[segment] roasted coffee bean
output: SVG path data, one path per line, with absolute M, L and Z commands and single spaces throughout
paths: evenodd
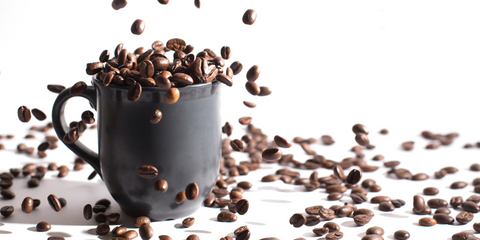
M 173 240 L 173 238 L 167 235 L 160 235 L 159 238 L 161 240 Z
M 3 189 L 0 191 L 0 195 L 2 195 L 4 199 L 12 199 L 16 197 L 14 196 L 16 196 L 14 192 L 8 189 Z
M 118 10 L 123 8 L 127 5 L 127 1 L 125 0 L 113 0 L 112 3 L 112 7 L 114 10 Z
M 96 233 L 100 235 L 105 235 L 109 233 L 110 231 L 110 226 L 106 223 L 101 223 L 97 226 L 96 231 Z
M 254 185 L 250 182 L 246 181 L 242 181 L 237 183 L 237 187 L 239 187 L 246 190 L 251 188 Z
M 408 170 L 403 168 L 397 168 L 399 169 L 395 169 L 394 172 L 397 178 L 400 179 L 410 179 L 412 177 L 412 173 Z
M 451 166 L 447 166 L 449 167 L 445 167 L 440 170 L 444 170 L 449 174 L 454 173 L 458 171 L 458 168 Z
M 319 213 L 320 208 L 324 208 L 323 207 L 322 205 L 314 205 L 316 206 L 312 206 L 305 208 L 305 212 L 308 214 L 313 215 L 318 215 Z
M 244 146 L 243 142 L 239 139 L 235 139 L 231 141 L 230 140 L 230 145 L 234 151 L 238 151 L 240 152 L 244 150 Z
M 306 220 L 304 224 L 306 226 L 314 226 L 321 222 L 321 220 L 319 216 L 317 215 L 307 215 L 309 216 L 305 216 Z
M 448 202 L 446 200 L 438 198 L 432 198 L 427 201 L 427 205 L 431 208 L 447 207 L 448 206 Z
M 337 192 L 343 193 L 347 191 L 347 187 L 343 185 L 330 185 L 325 188 L 326 193 L 330 193 Z
M 145 26 L 145 22 L 143 20 L 139 19 L 138 19 L 134 21 L 131 26 L 131 32 L 136 35 L 140 35 L 144 32 Z
M 359 133 L 355 135 L 355 141 L 361 146 L 367 146 L 369 143 L 369 139 L 367 135 L 363 133 Z
M 412 141 L 406 141 L 408 142 L 403 142 L 401 145 L 401 146 L 403 149 L 404 150 L 409 151 L 413 149 L 414 147 L 414 142 Z
M 366 235 L 362 237 L 361 240 L 384 240 L 384 238 L 380 235 Z
M 451 239 L 454 240 L 473 240 L 478 239 L 474 236 L 475 235 L 469 232 L 458 232 L 460 233 L 456 233 L 452 235 Z
M 413 175 L 411 179 L 411 180 L 418 181 L 425 180 L 429 178 L 429 176 L 427 174 L 423 173 L 418 173 L 414 175 Z
M 179 192 L 178 192 L 175 198 L 175 202 L 178 204 L 181 204 L 186 198 L 186 196 L 185 191 L 181 191 Z
M 371 203 L 378 203 L 391 201 L 391 198 L 387 196 L 379 195 L 378 196 L 372 197 L 370 200 Z
M 353 185 L 358 183 L 361 179 L 362 177 L 362 173 L 361 171 L 356 169 L 352 169 L 347 176 L 345 180 L 347 182 L 345 183 L 351 184 Z
M 0 210 L 0 214 L 5 217 L 9 217 L 14 211 L 14 207 L 12 206 L 3 206 Z
M 54 194 L 50 194 L 47 198 L 47 200 L 50 206 L 54 211 L 59 212 L 62 208 L 60 203 L 58 199 Z
M 119 237 L 123 235 L 123 234 L 127 232 L 127 230 L 128 230 L 126 226 L 122 225 L 116 227 L 114 227 L 111 232 L 114 237 Z
M 235 208 L 238 214 L 243 215 L 247 212 L 249 208 L 249 204 L 248 200 L 244 199 L 241 199 L 235 204 Z
M 230 59 L 231 55 L 231 50 L 229 46 L 224 46 L 221 48 L 221 52 L 220 50 L 222 58 L 226 60 Z
M 463 211 L 459 213 L 458 213 L 455 218 L 456 220 L 459 224 L 466 224 L 471 221 L 473 220 L 474 215 L 472 213 L 464 211 Z
M 330 233 L 337 232 L 340 230 L 340 226 L 337 223 L 333 222 L 328 222 L 323 225 L 323 229 L 324 228 L 330 229 L 329 230 Z
M 140 216 L 136 218 L 135 217 L 134 223 L 133 221 L 134 226 L 138 228 L 139 227 L 143 224 L 150 224 L 151 222 L 150 218 L 149 218 L 145 216 Z
M 137 82 L 129 87 L 129 89 L 127 93 L 127 98 L 128 100 L 133 102 L 137 101 L 140 97 L 142 92 L 142 86 Z
M 304 225 L 306 221 L 306 217 L 302 214 L 300 213 L 296 213 L 291 216 L 289 221 L 291 225 L 298 228 Z
M 174 38 L 169 40 L 168 39 L 166 46 L 169 49 L 175 51 L 181 51 L 185 50 L 186 46 L 186 44 L 184 40 L 179 38 Z
M 31 112 L 37 120 L 42 121 L 46 119 L 47 118 L 46 114 L 42 111 L 36 108 L 35 108 L 31 110 Z
M 468 185 L 467 182 L 463 181 L 456 181 L 454 182 L 450 185 L 451 190 L 452 189 L 461 189 L 467 186 Z
M 329 229 L 324 227 L 320 228 L 315 228 L 312 230 L 314 234 L 318 236 L 322 236 L 328 233 L 329 231 Z
M 253 65 L 247 72 L 246 77 L 249 82 L 255 82 L 258 78 L 260 74 L 260 70 L 259 66 L 255 65 Z
M 111 201 L 105 198 L 103 198 L 99 200 L 94 204 L 97 205 L 102 205 L 106 207 L 107 208 L 111 205 Z
M 255 108 L 257 105 L 255 103 L 247 101 L 243 101 L 244 105 L 250 108 Z
M 185 194 L 187 199 L 190 200 L 195 200 L 198 196 L 200 191 L 198 185 L 196 183 L 192 182 L 186 187 Z
M 480 195 L 473 195 L 469 197 L 465 200 L 467 201 L 471 201 L 477 203 L 479 203 L 480 201 Z
M 325 145 L 331 145 L 335 143 L 335 142 L 331 136 L 329 135 L 322 135 L 321 138 L 322 143 Z
M 355 124 L 352 128 L 353 133 L 358 134 L 358 133 L 362 133 L 367 135 L 369 134 L 369 130 L 362 124 Z
M 158 170 L 154 166 L 148 165 L 144 165 L 137 169 L 137 173 L 140 177 L 145 178 L 153 178 L 157 176 L 158 174 Z
M 99 223 L 102 223 L 107 221 L 106 219 L 106 215 L 103 213 L 97 213 L 99 214 L 95 214 L 94 217 L 95 221 Z
M 89 75 L 94 75 L 102 71 L 103 67 L 104 67 L 102 62 L 95 62 L 91 63 L 88 63 L 86 66 L 86 73 Z M 70 90 L 70 93 L 72 93 L 72 90 Z M 74 95 L 73 93 L 72 95 Z
M 85 82 L 81 81 L 80 81 L 76 83 L 70 88 L 70 94 L 73 96 L 77 96 L 81 94 L 87 87 L 87 84 Z
M 21 122 L 29 122 L 31 118 L 31 112 L 29 108 L 25 106 L 20 106 L 18 109 L 18 117 Z
M 366 224 L 370 221 L 372 217 L 368 215 L 360 214 L 358 215 L 356 215 L 353 220 L 354 220 L 354 221 L 358 226 L 362 226 Z
M 360 203 L 368 201 L 368 199 L 364 194 L 358 193 L 351 193 L 350 196 L 352 200 L 356 203 Z
M 31 178 L 27 183 L 27 184 L 29 188 L 34 188 L 39 186 L 40 185 L 40 181 L 36 178 Z
M 437 213 L 433 215 L 433 217 L 439 225 L 440 224 L 452 224 L 454 222 L 454 218 L 451 216 L 447 214 L 443 213 Z
M 385 202 L 381 202 L 379 205 L 379 210 L 382 211 L 392 211 L 396 208 L 395 207 L 391 202 L 387 201 Z
M 229 76 L 222 73 L 219 73 L 216 77 L 216 79 L 222 83 L 223 83 L 228 86 L 232 86 L 233 84 L 232 77 Z
M 65 88 L 66 90 L 65 86 L 56 84 L 48 84 L 47 87 L 48 90 L 54 93 L 59 93 L 63 91 Z
M 180 92 L 177 87 L 172 87 L 166 92 L 164 100 L 167 104 L 173 104 L 177 102 L 180 96 Z
M 331 201 L 334 200 L 338 200 L 342 198 L 343 196 L 343 194 L 338 192 L 332 192 L 334 193 L 330 193 L 327 197 L 327 199 Z
M 325 235 L 325 240 L 334 240 L 343 238 L 343 232 L 339 231 L 337 232 L 332 232 Z
M 82 122 L 86 124 L 93 124 L 95 122 L 94 113 L 88 110 L 86 111 L 84 111 L 81 115 Z
M 90 220 L 92 218 L 93 214 L 92 212 L 93 212 L 92 206 L 90 204 L 86 204 L 83 209 L 83 215 L 86 220 Z
M 439 207 L 441 208 L 437 208 L 434 213 L 435 214 L 442 213 L 447 214 L 447 215 L 451 213 L 450 209 L 446 207 Z
M 124 238 L 128 240 L 130 240 L 134 239 L 138 237 L 138 235 L 137 231 L 133 230 L 129 230 L 125 232 L 122 236 Z
M 358 209 L 354 210 L 353 215 L 354 216 L 364 214 L 364 215 L 368 215 L 373 217 L 374 215 L 373 211 L 369 209 L 363 208 Z
M 150 120 L 150 123 L 155 124 L 159 123 L 162 118 L 162 112 L 160 110 L 156 109 Z
M 242 63 L 238 61 L 233 62 L 230 66 L 231 70 L 232 68 L 233 74 L 233 75 L 237 75 L 242 71 L 243 67 Z
M 392 199 L 391 202 L 396 208 L 399 208 L 405 205 L 405 201 L 404 201 L 400 199 Z
M 139 232 L 140 236 L 143 240 L 147 240 L 152 238 L 154 234 L 154 231 L 150 224 L 144 223 L 139 228 Z
M 271 90 L 271 89 L 265 86 L 260 86 L 260 93 L 259 91 L 258 96 L 266 96 L 270 95 L 272 91 Z
M 191 217 L 189 217 L 185 218 L 182 222 L 182 226 L 185 228 L 191 227 L 194 223 L 195 222 L 195 218 Z
M 257 16 L 257 15 L 256 11 L 252 9 L 248 9 L 244 14 L 242 18 L 243 23 L 247 25 L 251 25 L 255 23 Z
M 260 87 L 254 82 L 247 82 L 245 86 L 246 90 L 252 95 L 257 96 L 255 95 L 259 95 L 260 91 Z
M 380 236 L 384 234 L 384 229 L 378 226 L 375 226 L 371 227 L 366 230 L 366 234 L 369 235 L 380 235 Z
M 437 223 L 435 219 L 430 217 L 422 217 L 424 218 L 420 218 L 418 223 L 422 226 L 432 226 L 436 224 Z
M 265 149 L 262 153 L 262 158 L 266 160 L 279 160 L 282 155 L 282 151 L 278 148 L 267 148 L 269 149 Z
M 405 240 L 410 238 L 410 233 L 408 231 L 404 230 L 396 230 L 394 234 L 394 238 L 398 240 Z
M 463 201 L 461 205 L 463 209 L 464 210 L 471 213 L 475 213 L 479 212 L 479 208 L 475 202 L 469 201 Z
M 235 222 L 237 220 L 237 216 L 233 213 L 229 211 L 221 211 L 217 216 L 217 220 L 220 222 Z
M 45 151 L 49 149 L 50 145 L 51 144 L 47 141 L 42 143 L 37 147 L 38 152 L 39 151 Z
M 421 212 L 425 207 L 425 202 L 424 198 L 419 195 L 414 195 L 413 200 L 413 208 L 415 213 Z
M 277 134 L 274 138 L 275 145 L 276 143 L 277 145 L 278 146 L 284 148 L 290 148 L 292 145 L 293 144 L 286 139 L 278 135 Z
M 155 181 L 154 187 L 155 191 L 157 191 L 159 193 L 163 193 L 167 191 L 168 189 L 168 182 L 166 180 L 162 179 Z
M 94 205 L 92 209 L 93 213 L 104 213 L 106 210 L 106 206 L 102 205 Z
M 324 208 L 323 206 L 319 208 L 318 213 L 322 219 L 327 220 L 331 220 L 337 217 L 334 210 L 328 208 Z
M 0 188 L 3 189 L 8 189 L 13 185 L 13 181 L 11 180 L 1 180 L 0 183 Z
M 352 214 L 353 210 L 349 205 L 344 205 L 335 210 L 335 213 L 336 217 L 340 218 L 343 217 L 348 217 Z
M 252 117 L 246 116 L 247 117 L 243 117 L 239 118 L 239 123 L 242 125 L 247 125 L 251 123 L 252 119 Z
M 439 192 L 438 188 L 434 187 L 428 187 L 423 189 L 423 194 L 426 195 L 432 196 L 438 194 Z
M 473 225 L 473 229 L 478 233 L 480 233 L 480 222 L 475 223 Z
M 346 177 L 344 173 L 344 171 L 341 165 L 337 164 L 333 166 L 333 172 L 335 177 L 343 182 L 344 181 Z
M 49 223 L 45 221 L 43 221 L 39 222 L 36 226 L 36 230 L 40 232 L 42 232 L 49 231 L 51 228 L 51 224 L 49 224 Z
M 120 220 L 120 214 L 118 213 L 112 213 L 105 215 L 107 221 L 111 223 L 115 223 L 118 222 L 119 218 Z

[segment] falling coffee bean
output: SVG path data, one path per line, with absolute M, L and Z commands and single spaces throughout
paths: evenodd
M 352 131 L 356 134 L 361 133 L 368 135 L 369 134 L 369 130 L 362 124 L 356 124 L 352 127 Z
M 178 204 L 181 204 L 186 198 L 186 196 L 185 191 L 181 191 L 178 193 L 177 194 L 175 198 L 175 202 Z
M 265 149 L 262 153 L 262 158 L 266 160 L 278 160 L 282 155 L 282 151 L 280 149 L 276 148 L 267 148 L 269 149 Z
M 345 180 L 347 182 L 345 183 L 351 184 L 353 185 L 358 183 L 361 179 L 362 177 L 362 173 L 361 171 L 356 169 L 352 169 L 347 176 Z
M 31 112 L 29 108 L 25 106 L 20 106 L 18 109 L 18 117 L 21 122 L 29 122 L 31 119 Z
M 148 165 L 142 165 L 137 171 L 137 173 L 140 177 L 145 178 L 153 178 L 157 176 L 158 174 L 158 170 L 154 166 Z
M 46 114 L 42 111 L 36 108 L 35 108 L 31 110 L 31 112 L 37 120 L 42 121 L 46 119 L 47 118 Z
M 257 16 L 257 15 L 256 11 L 252 9 L 248 9 L 244 14 L 242 18 L 243 23 L 247 25 L 251 25 L 255 23 Z
M 185 195 L 188 200 L 195 200 L 198 196 L 200 191 L 198 185 L 196 183 L 192 182 L 187 186 L 185 191 Z
M 286 139 L 278 135 L 277 134 L 274 138 L 275 145 L 276 143 L 277 145 L 278 146 L 282 148 L 290 148 L 292 145 L 293 144 Z
M 83 215 L 86 220 L 90 220 L 92 218 L 93 214 L 93 210 L 91 205 L 89 204 L 88 204 L 84 206 L 83 211 Z
M 167 104 L 173 104 L 177 102 L 180 96 L 180 90 L 179 92 L 178 88 L 172 87 L 166 92 L 164 100 Z
M 127 93 L 127 98 L 128 100 L 133 102 L 137 101 L 140 97 L 142 92 L 142 85 L 141 87 L 140 83 L 136 82 L 135 84 L 131 85 Z
M 140 35 L 144 32 L 145 26 L 145 22 L 143 20 L 139 19 L 138 19 L 134 21 L 131 27 L 131 32 L 136 35 Z
M 156 109 L 150 120 L 150 123 L 155 124 L 159 123 L 162 118 L 162 112 L 160 110 Z
M 357 133 L 355 137 L 355 141 L 361 146 L 367 146 L 369 143 L 369 139 L 367 135 L 363 133 Z
M 70 94 L 73 96 L 77 96 L 81 94 L 87 87 L 87 84 L 85 82 L 81 81 L 80 81 L 76 83 L 70 88 Z M 102 64 L 101 64 L 102 66 L 104 65 Z

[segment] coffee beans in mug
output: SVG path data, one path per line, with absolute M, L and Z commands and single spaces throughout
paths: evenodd
M 148 165 L 144 165 L 137 169 L 137 173 L 140 177 L 145 178 L 153 178 L 157 176 L 158 174 L 158 170 L 154 166 Z
M 51 228 L 51 224 L 49 224 L 49 223 L 45 221 L 43 221 L 39 222 L 36 226 L 36 230 L 40 232 L 42 232 L 49 231 Z
M 243 23 L 247 25 L 251 25 L 255 23 L 257 16 L 257 15 L 256 11 L 252 9 L 248 9 L 244 14 L 242 18 Z
M 136 83 L 131 85 L 127 93 L 127 98 L 128 100 L 133 102 L 137 101 L 140 97 L 142 92 L 142 85 L 141 87 L 140 83 L 136 82 Z

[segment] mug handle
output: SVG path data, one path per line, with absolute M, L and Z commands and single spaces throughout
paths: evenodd
M 66 103 L 71 97 L 76 97 L 70 94 L 70 88 L 67 88 L 60 93 L 57 97 L 54 103 L 52 113 L 52 121 L 54 129 L 59 139 L 72 151 L 78 156 L 84 160 L 92 166 L 102 179 L 104 178 L 101 173 L 100 166 L 99 155 L 79 141 L 77 141 L 71 144 L 66 144 L 63 140 L 64 135 L 67 134 L 70 128 L 66 121 L 64 114 Z M 91 102 L 95 110 L 97 109 L 97 100 L 96 92 L 94 86 L 89 86 L 78 96 L 85 98 Z

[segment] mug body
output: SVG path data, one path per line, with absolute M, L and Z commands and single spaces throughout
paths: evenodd
M 139 99 L 134 102 L 127 100 L 128 87 L 111 86 L 106 87 L 99 81 L 93 80 L 97 95 L 98 152 L 103 179 L 111 195 L 118 203 L 124 212 L 131 216 L 147 216 L 154 220 L 174 219 L 186 216 L 194 212 L 202 205 L 203 201 L 210 193 L 217 179 L 221 157 L 220 85 L 217 81 L 201 84 L 192 85 L 180 88 L 180 98 L 175 104 L 168 104 L 163 101 L 167 91 L 157 87 L 144 87 Z M 175 200 L 176 195 L 193 182 L 199 186 L 199 196 L 194 200 L 186 200 L 178 205 Z M 158 175 L 153 178 L 144 178 L 138 175 L 137 170 L 144 165 L 152 165 L 158 170 Z M 159 193 L 155 190 L 154 183 L 162 178 L 168 182 L 168 191 Z M 156 125 L 149 122 L 156 109 L 162 111 L 162 119 Z

